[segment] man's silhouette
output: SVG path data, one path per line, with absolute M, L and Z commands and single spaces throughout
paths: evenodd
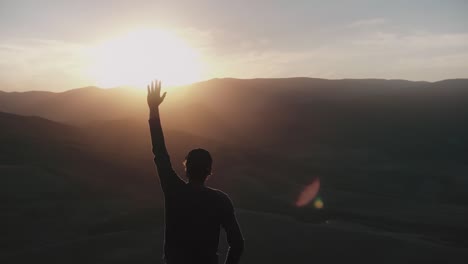
M 244 242 L 234 211 L 233 205 L 227 194 L 205 186 L 205 180 L 211 174 L 212 160 L 210 153 L 203 149 L 195 149 L 189 152 L 185 159 L 186 175 L 189 179 L 188 183 L 179 178 L 172 167 L 165 143 L 159 115 L 159 106 L 164 100 L 166 92 L 160 97 L 161 81 L 154 81 L 148 87 L 148 95 L 147 99 L 150 111 L 149 125 L 150 127 L 154 158 L 165 198 L 165 233 L 164 258 L 167 264 L 179 263 L 190 264 L 211 264 L 218 263 L 218 255 L 217 255 L 220 227 L 225 229 L 230 248 L 225 263 L 230 264 L 238 263 L 243 250 Z

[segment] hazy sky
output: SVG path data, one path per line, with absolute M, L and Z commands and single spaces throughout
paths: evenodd
M 104 41 L 135 30 L 156 28 L 176 32 L 199 54 L 204 65 L 199 80 L 217 77 L 236 77 L 243 78 L 304 76 L 324 78 L 374 78 L 424 80 L 433 81 L 450 78 L 468 77 L 468 0 L 417 1 L 322 1 L 303 0 L 275 1 L 175 1 L 136 0 L 130 1 L 104 1 L 0 0 L 0 90 L 65 90 L 82 86 L 98 84 L 96 80 L 85 74 L 91 62 L 84 52 Z M 120 64 L 120 57 L 116 53 L 115 64 Z

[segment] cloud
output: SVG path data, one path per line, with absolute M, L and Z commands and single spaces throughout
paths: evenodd
M 210 58 L 210 64 L 213 68 L 208 71 L 213 75 L 209 77 L 227 76 L 232 77 L 247 78 L 292 77 L 303 76 L 327 78 L 338 78 L 336 69 L 339 64 L 344 61 L 352 61 L 353 54 L 345 50 L 335 47 L 320 47 L 312 49 L 297 51 L 271 49 L 255 49 L 242 52 L 238 52 Z
M 46 89 L 51 90 L 57 89 L 61 90 L 71 88 L 88 83 L 80 73 L 87 65 L 86 46 L 79 44 L 54 40 L 40 39 L 10 39 L 0 44 L 0 81 L 2 85 L 1 90 L 42 90 Z
M 211 58 L 212 64 L 216 68 L 211 70 L 213 77 L 227 74 L 232 77 L 252 78 L 257 77 L 279 77 L 306 76 L 326 78 L 375 78 L 421 80 L 433 81 L 450 78 L 467 77 L 468 67 L 468 34 L 461 33 L 456 34 L 417 33 L 409 35 L 391 32 L 378 32 L 376 33 L 356 34 L 340 41 L 300 50 L 279 49 L 250 46 L 243 50 Z
M 410 35 L 406 35 L 390 32 L 378 32 L 365 36 L 361 36 L 361 38 L 353 40 L 351 43 L 354 45 L 372 47 L 388 47 L 399 48 L 403 47 L 410 48 L 415 48 L 419 50 L 439 48 L 448 50 L 452 48 L 463 47 L 468 49 L 468 33 L 441 34 L 427 33 L 421 33 Z
M 396 31 L 363 32 L 339 37 L 338 41 L 329 41 L 301 48 L 293 48 L 289 46 L 278 47 L 273 40 L 259 36 L 248 39 L 236 35 L 226 39 L 226 32 L 204 31 L 190 28 L 179 31 L 180 35 L 199 51 L 205 66 L 202 78 L 229 77 L 247 78 L 266 77 L 285 77 L 302 76 L 337 79 L 342 78 L 391 78 L 434 81 L 443 79 L 467 77 L 468 69 L 468 33 L 442 33 L 420 32 L 406 34 Z M 92 61 L 88 53 L 89 46 L 84 44 L 53 40 L 31 39 L 11 39 L 0 42 L 0 90 L 61 90 L 93 84 L 93 80 L 87 79 L 86 70 Z
M 382 18 L 369 18 L 371 19 L 358 20 L 351 23 L 346 26 L 346 27 L 350 28 L 354 28 L 367 27 L 379 25 L 384 24 L 387 22 L 386 19 Z

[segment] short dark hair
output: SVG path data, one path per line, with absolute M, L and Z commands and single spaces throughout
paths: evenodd
M 188 179 L 205 181 L 207 177 L 211 174 L 212 162 L 212 158 L 209 152 L 204 149 L 198 148 L 190 151 L 187 155 L 184 163 L 186 168 L 187 176 L 190 178 Z

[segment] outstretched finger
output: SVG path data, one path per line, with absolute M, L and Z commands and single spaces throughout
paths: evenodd
M 161 102 L 162 101 L 165 99 L 167 92 L 164 92 L 164 93 L 161 98 Z
M 150 93 L 150 85 L 147 85 L 147 92 L 149 96 Z
M 160 87 L 159 80 L 156 79 L 155 82 L 155 91 L 158 96 L 160 96 Z

